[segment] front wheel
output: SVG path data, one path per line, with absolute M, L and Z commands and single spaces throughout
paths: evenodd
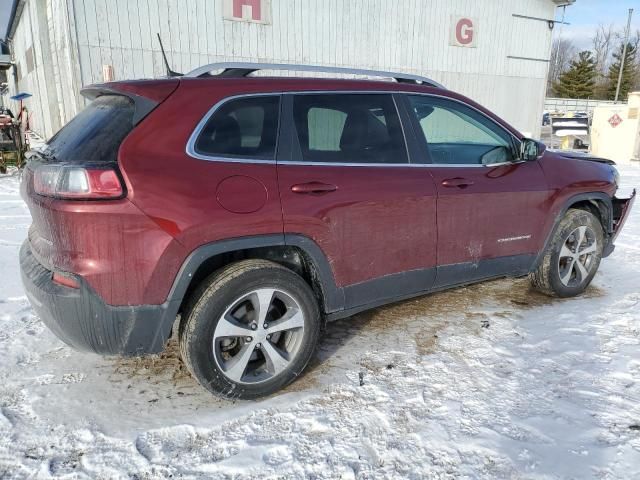
M 591 282 L 599 266 L 604 245 L 604 238 L 602 225 L 596 216 L 586 210 L 570 209 L 561 221 L 548 246 L 540 263 L 535 271 L 530 274 L 530 280 L 534 288 L 549 295 L 561 297 L 569 297 L 578 295 L 584 291 Z
M 275 263 L 262 260 L 247 260 L 232 264 L 211 275 L 194 294 L 180 330 L 180 345 L 182 357 L 193 376 L 212 393 L 226 397 L 250 399 L 268 395 L 282 388 L 299 376 L 311 358 L 318 342 L 321 323 L 317 301 L 311 289 L 302 278 L 290 270 Z

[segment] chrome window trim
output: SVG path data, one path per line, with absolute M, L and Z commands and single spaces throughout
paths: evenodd
M 277 163 L 280 166 L 286 166 L 290 165 L 297 166 L 328 166 L 351 167 L 356 167 L 401 168 L 421 168 L 444 167 L 451 167 L 455 168 L 466 167 L 492 167 L 495 165 L 463 164 L 431 164 L 403 163 L 388 163 L 384 164 L 378 163 L 357 163 L 321 162 L 295 161 L 282 161 Z
M 475 107 L 463 101 L 444 95 L 433 93 L 414 92 L 403 90 L 375 90 L 371 91 L 363 90 L 354 91 L 350 90 L 304 90 L 300 91 L 280 91 L 237 94 L 223 98 L 212 106 L 198 123 L 190 136 L 186 145 L 185 152 L 188 156 L 200 160 L 226 163 L 271 164 L 302 166 L 333 166 L 395 168 L 483 168 L 500 166 L 496 164 L 440 164 L 428 163 L 424 164 L 410 163 L 405 127 L 400 117 L 397 104 L 393 95 L 398 94 L 423 96 L 441 98 L 455 102 L 472 109 L 503 130 L 516 141 L 516 146 L 520 146 L 521 140 L 508 129 Z M 195 144 L 198 137 L 213 114 L 224 104 L 239 98 L 271 96 L 281 97 L 288 94 L 295 95 L 336 94 L 384 94 L 391 95 L 398 115 L 405 142 L 407 153 L 408 162 L 402 163 L 350 163 L 328 162 L 290 161 L 278 161 L 274 159 L 248 158 L 227 157 L 218 155 L 204 155 L 195 151 Z M 277 137 L 279 139 L 281 119 L 279 118 Z

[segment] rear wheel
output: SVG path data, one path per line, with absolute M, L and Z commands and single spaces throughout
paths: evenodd
M 227 397 L 249 399 L 271 394 L 293 381 L 303 370 L 312 356 L 318 341 L 321 322 L 317 302 L 312 290 L 300 276 L 276 263 L 260 260 L 247 260 L 230 265 L 211 275 L 193 296 L 180 331 L 180 344 L 182 356 L 192 374 L 202 385 L 213 393 Z
M 569 297 L 577 295 L 583 292 L 591 282 L 599 266 L 604 244 L 603 229 L 598 218 L 586 210 L 570 209 L 560 223 L 537 269 L 530 276 L 531 283 L 537 289 L 549 295 L 561 297 Z

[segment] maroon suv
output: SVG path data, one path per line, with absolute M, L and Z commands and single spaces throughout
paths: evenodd
M 382 72 L 311 68 L 305 69 L 394 77 L 396 81 L 248 76 L 257 69 L 304 69 L 284 65 L 222 64 L 206 66 L 180 78 L 109 83 L 83 89 L 90 104 L 31 157 L 23 175 L 22 192 L 34 220 L 20 255 L 23 282 L 34 309 L 55 334 L 74 348 L 105 354 L 132 355 L 161 352 L 175 326 L 185 364 L 200 383 L 214 393 L 249 399 L 277 391 L 300 375 L 314 352 L 324 321 L 346 317 L 363 310 L 434 291 L 498 277 L 529 275 L 532 285 L 546 293 L 563 297 L 581 294 L 593 278 L 602 257 L 609 255 L 635 198 L 615 198 L 619 176 L 609 160 L 549 151 L 471 100 L 420 77 Z

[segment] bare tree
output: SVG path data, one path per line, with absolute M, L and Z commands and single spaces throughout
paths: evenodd
M 575 55 L 577 50 L 571 39 L 560 37 L 553 40 L 548 80 L 548 90 L 549 92 L 551 87 L 559 78 L 560 74 L 567 70 L 572 59 Z
M 613 24 L 606 25 L 600 24 L 598 28 L 591 39 L 593 54 L 596 61 L 597 76 L 596 78 L 595 97 L 603 99 L 607 97 L 607 90 L 609 86 L 608 72 L 613 61 L 613 54 L 616 49 L 624 39 L 624 31 L 616 31 Z M 640 88 L 640 56 L 637 56 L 634 68 L 634 88 Z M 640 29 L 629 37 L 629 43 L 637 49 L 640 45 Z
M 616 34 L 613 24 L 606 26 L 601 24 L 592 38 L 592 42 L 594 57 L 596 63 L 596 67 L 600 77 L 604 76 L 606 74 L 610 62 L 611 52 L 614 42 Z

